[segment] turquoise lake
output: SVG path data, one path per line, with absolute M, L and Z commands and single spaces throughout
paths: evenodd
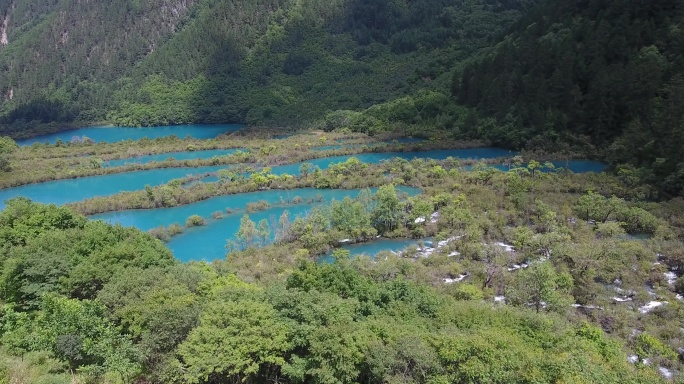
M 342 248 L 350 251 L 350 257 L 352 258 L 364 255 L 371 257 L 371 259 L 375 259 L 375 256 L 382 251 L 399 252 L 412 245 L 418 245 L 420 240 L 412 239 L 391 239 L 381 238 L 374 241 L 365 243 L 343 245 Z M 320 257 L 318 262 L 325 262 L 330 263 L 334 262 L 334 257 L 330 254 Z
M 449 157 L 464 159 L 488 159 L 502 157 L 513 156 L 517 153 L 508 150 L 496 148 L 474 148 L 471 149 L 437 150 L 414 152 L 395 152 L 373 153 L 365 153 L 353 155 L 336 156 L 309 160 L 304 163 L 310 163 L 323 169 L 328 168 L 331 164 L 343 162 L 354 156 L 362 162 L 374 164 L 397 157 L 402 159 L 411 160 L 415 158 L 426 159 L 444 160 Z M 295 175 L 299 175 L 299 168 L 302 163 L 292 164 L 272 167 L 272 173 L 280 175 L 285 173 Z
M 377 146 L 385 144 L 391 144 L 400 143 L 398 144 L 417 143 L 425 141 L 425 139 L 415 138 L 401 138 L 382 142 L 368 143 L 367 145 L 370 147 Z M 333 150 L 345 148 L 351 148 L 360 147 L 366 144 L 340 144 L 338 145 L 331 145 L 314 147 L 310 148 L 311 150 L 318 151 Z
M 513 156 L 517 153 L 506 150 L 497 148 L 474 148 L 472 149 L 438 150 L 425 151 L 405 152 L 361 153 L 363 154 L 335 156 L 313 159 L 302 162 L 271 167 L 271 172 L 276 175 L 288 174 L 293 175 L 300 175 L 299 168 L 304 163 L 309 163 L 323 170 L 328 168 L 330 165 L 346 161 L 351 157 L 355 157 L 365 163 L 376 164 L 397 157 L 409 160 L 416 158 L 443 160 L 449 157 L 465 159 L 486 159 Z M 215 176 L 210 176 L 201 180 L 205 182 L 214 182 L 219 179 Z
M 103 166 L 110 167 L 122 166 L 128 164 L 144 164 L 152 162 L 157 162 L 171 159 L 178 160 L 210 159 L 216 156 L 224 156 L 232 154 L 241 149 L 216 149 L 214 150 L 204 150 L 192 151 L 174 152 L 159 154 L 139 156 L 138 157 L 114 160 L 110 160 L 103 163 Z
M 361 190 L 327 190 L 307 188 L 306 189 L 261 191 L 252 193 L 221 196 L 184 206 L 150 210 L 132 210 L 95 215 L 91 219 L 101 219 L 111 223 L 117 223 L 146 230 L 162 225 L 168 226 L 173 223 L 184 225 L 186 219 L 193 214 L 198 214 L 208 220 L 206 226 L 188 228 L 181 234 L 176 236 L 167 244 L 177 258 L 182 261 L 199 260 L 209 261 L 224 258 L 227 252 L 225 248 L 227 240 L 234 239 L 240 224 L 240 220 L 245 213 L 244 209 L 249 202 L 264 200 L 272 204 L 279 204 L 290 201 L 297 195 L 306 201 L 314 198 L 314 203 L 303 203 L 295 205 L 277 206 L 261 211 L 249 213 L 250 219 L 255 222 L 265 219 L 271 222 L 276 222 L 285 210 L 289 211 L 291 221 L 297 216 L 306 214 L 314 205 L 329 202 L 333 199 L 342 200 L 345 196 L 356 197 Z M 398 186 L 397 192 L 412 195 L 420 193 L 419 189 Z M 211 214 L 216 211 L 224 212 L 223 219 L 211 220 Z M 225 214 L 225 208 L 241 209 L 229 215 Z M 318 201 L 319 195 L 323 199 Z
M 82 200 L 93 197 L 110 195 L 125 191 L 132 191 L 144 189 L 145 185 L 154 186 L 167 183 L 171 180 L 187 176 L 215 172 L 228 166 L 210 166 L 194 168 L 166 168 L 105 175 L 53 181 L 0 190 L 0 209 L 4 208 L 4 201 L 12 197 L 23 196 L 38 202 L 45 203 L 63 204 Z
M 189 176 L 215 172 L 228 166 L 220 165 L 195 168 L 165 168 L 89 177 L 53 181 L 0 190 L 0 209 L 4 208 L 4 201 L 12 197 L 24 196 L 38 202 L 61 204 L 78 201 L 93 197 L 111 195 L 119 192 L 141 190 L 147 185 L 154 186 L 166 183 L 173 179 Z M 418 152 L 360 154 L 355 156 L 364 162 L 375 163 L 398 156 L 408 159 L 415 157 L 443 159 L 449 156 L 454 156 L 458 153 L 468 153 L 471 157 L 477 154 L 488 154 L 492 157 L 502 156 L 509 152 L 501 149 L 474 149 L 470 150 L 445 150 Z M 354 156 L 337 156 L 307 161 L 325 170 L 330 164 L 344 161 Z M 298 176 L 301 163 L 273 167 L 272 172 L 279 175 L 286 173 Z M 214 176 L 203 179 L 205 181 L 214 181 L 218 179 Z
M 78 201 L 93 197 L 110 195 L 125 191 L 141 190 L 147 185 L 155 186 L 166 183 L 173 179 L 181 178 L 190 175 L 197 175 L 215 172 L 228 166 L 220 165 L 194 168 L 169 168 L 138 171 L 117 174 L 60 180 L 0 190 L 0 209 L 4 208 L 4 201 L 12 197 L 24 196 L 38 202 L 61 204 Z M 310 160 L 306 162 L 324 169 L 328 168 L 331 164 L 345 161 L 351 157 L 356 157 L 363 162 L 376 163 L 396 157 L 400 157 L 409 160 L 415 157 L 424 158 L 445 159 L 450 156 L 464 158 L 493 158 L 512 155 L 508 150 L 492 148 L 477 148 L 478 149 L 442 150 L 415 152 L 368 153 L 351 156 L 337 156 Z M 597 161 L 574 160 L 567 162 L 555 162 L 556 166 L 568 168 L 574 172 L 599 172 L 605 169 L 606 165 Z M 272 172 L 277 175 L 286 174 L 298 175 L 301 163 L 273 167 Z M 214 181 L 218 179 L 214 176 L 209 176 L 202 181 Z M 503 171 L 509 168 L 504 165 L 495 166 Z
M 245 126 L 236 124 L 204 125 L 191 125 L 162 126 L 146 127 L 86 127 L 17 141 L 20 146 L 30 145 L 36 143 L 49 143 L 53 144 L 59 139 L 65 142 L 70 142 L 76 135 L 81 139 L 84 135 L 96 142 L 117 142 L 127 140 L 138 140 L 144 138 L 152 139 L 174 135 L 181 138 L 188 136 L 198 139 L 209 139 L 214 138 L 224 133 L 238 131 Z
M 558 169 L 563 168 L 571 171 L 575 173 L 583 173 L 592 172 L 599 173 L 604 171 L 608 168 L 607 164 L 601 162 L 590 160 L 569 160 L 567 161 L 552 161 L 551 163 Z M 507 171 L 511 168 L 507 165 L 498 164 L 492 166 L 498 169 L 503 171 Z
M 347 145 L 330 145 L 326 146 L 314 147 L 310 148 L 311 150 L 318 151 L 334 150 L 338 149 L 347 148 L 353 148 L 362 146 L 362 144 L 349 144 Z

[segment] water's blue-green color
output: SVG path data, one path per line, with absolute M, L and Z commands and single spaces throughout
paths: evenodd
M 19 146 L 30 145 L 34 143 L 50 143 L 54 144 L 58 139 L 64 142 L 69 142 L 75 137 L 82 139 L 84 136 L 96 142 L 116 142 L 130 139 L 135 140 L 146 138 L 152 139 L 174 135 L 181 138 L 188 136 L 198 139 L 207 139 L 214 138 L 223 133 L 238 131 L 244 127 L 243 125 L 225 124 L 220 125 L 188 125 L 145 127 L 86 127 L 32 138 L 18 141 Z
M 356 257 L 362 255 L 366 255 L 374 259 L 377 254 L 383 251 L 399 252 L 412 245 L 418 245 L 420 240 L 410 239 L 391 239 L 381 238 L 370 242 L 357 244 L 347 244 L 340 247 L 350 251 L 350 257 Z M 320 258 L 318 262 L 333 262 L 334 259 L 331 253 Z
M 360 147 L 364 145 L 368 145 L 369 147 L 378 146 L 384 144 L 395 144 L 395 142 L 400 144 L 413 143 L 417 143 L 425 141 L 425 139 L 415 138 L 398 138 L 400 139 L 389 140 L 384 142 L 380 142 L 364 144 L 347 144 L 331 145 L 315 147 L 312 147 L 311 150 L 320 151 L 341 149 L 344 148 L 351 148 Z
M 288 191 L 282 190 L 275 190 L 225 196 L 218 197 L 185 206 L 151 210 L 130 210 L 93 216 L 94 219 L 102 219 L 108 222 L 137 227 L 144 230 L 174 223 L 184 224 L 188 216 L 198 214 L 208 219 L 208 225 L 186 229 L 184 233 L 173 238 L 167 245 L 181 261 L 200 260 L 212 260 L 223 258 L 226 253 L 225 245 L 227 240 L 234 239 L 239 227 L 241 218 L 245 213 L 244 209 L 247 203 L 263 200 L 275 205 L 290 201 L 297 195 L 306 201 L 313 199 L 313 204 L 306 203 L 284 206 L 278 205 L 263 211 L 249 213 L 250 219 L 255 222 L 265 219 L 270 223 L 277 220 L 285 210 L 289 210 L 291 221 L 298 215 L 306 214 L 313 205 L 331 201 L 333 199 L 342 199 L 346 196 L 356 197 L 360 190 L 297 189 Z M 212 212 L 221 211 L 225 212 L 225 208 L 241 209 L 216 221 L 209 219 Z M 419 194 L 419 190 L 414 188 L 398 187 L 398 191 L 412 195 Z
M 607 168 L 607 164 L 596 161 L 588 160 L 570 160 L 568 161 L 554 161 L 552 162 L 556 168 L 562 168 L 567 169 L 575 173 L 579 173 L 594 172 L 598 173 L 603 172 Z
M 346 145 L 332 145 L 316 147 L 312 147 L 311 150 L 318 151 L 334 150 L 338 149 L 347 148 L 352 148 L 361 146 L 361 144 L 350 144 Z
M 387 143 L 394 143 L 395 141 L 399 143 L 405 144 L 410 143 L 416 143 L 426 141 L 426 139 L 420 138 L 407 137 L 405 138 L 401 138 L 389 140 L 388 139 Z
M 603 172 L 607 168 L 607 164 L 596 161 L 590 160 L 569 160 L 567 161 L 552 161 L 551 163 L 558 169 L 564 169 L 569 170 L 575 173 L 581 173 L 594 172 L 598 173 Z M 508 171 L 511 167 L 507 165 L 498 164 L 492 166 L 503 171 Z M 542 168 L 542 172 L 549 171 Z
M 196 168 L 173 168 L 157 169 L 117 174 L 54 181 L 0 190 L 0 209 L 4 208 L 4 200 L 17 196 L 25 196 L 39 202 L 61 204 L 77 201 L 93 197 L 109 195 L 124 191 L 142 190 L 146 184 L 153 186 L 166 183 L 170 180 L 187 176 L 215 172 L 228 166 L 207 166 Z M 355 157 L 364 162 L 375 163 L 395 157 L 400 157 L 405 159 L 420 158 L 427 158 L 444 159 L 450 156 L 464 158 L 492 158 L 513 155 L 509 151 L 493 148 L 480 148 L 476 149 L 448 150 L 438 150 L 418 152 L 400 152 L 359 154 L 354 156 L 337 156 L 310 160 L 306 161 L 325 170 L 330 164 L 343 162 L 350 158 Z M 557 167 L 566 167 L 575 172 L 599 172 L 605 169 L 606 165 L 595 161 L 573 160 L 566 162 L 555 162 Z M 287 173 L 298 176 L 301 163 L 273 167 L 272 172 L 279 175 Z M 498 164 L 499 169 L 508 170 L 508 166 Z M 215 181 L 217 177 L 209 177 L 203 181 Z
M 0 209 L 4 207 L 4 200 L 17 196 L 26 196 L 37 202 L 61 204 L 77 201 L 93 197 L 110 195 L 125 191 L 142 190 L 146 184 L 153 186 L 165 183 L 173 179 L 193 175 L 214 172 L 227 166 L 207 166 L 196 168 L 169 168 L 148 170 L 117 174 L 54 181 L 0 190 Z M 498 157 L 508 155 L 509 151 L 493 148 L 482 148 L 478 149 L 452 150 L 441 150 L 418 152 L 400 152 L 360 154 L 355 156 L 338 156 L 311 160 L 307 161 L 325 170 L 331 164 L 345 161 L 351 157 L 355 157 L 364 162 L 375 163 L 395 157 L 410 159 L 415 157 L 426 158 L 444 159 L 450 156 L 474 157 Z M 279 175 L 285 173 L 298 175 L 301 163 L 273 167 L 272 172 Z M 216 177 L 204 179 L 204 181 L 215 181 Z
M 272 205 L 286 205 L 292 203 L 295 197 L 300 197 L 306 202 L 310 199 L 316 200 L 318 196 L 324 199 L 335 198 L 338 193 L 343 197 L 353 191 L 304 188 L 306 189 L 282 190 L 271 190 L 220 196 L 182 206 L 167 208 L 140 210 L 129 210 L 99 214 L 90 217 L 94 219 L 102 219 L 108 222 L 121 224 L 127 226 L 134 226 L 142 230 L 147 230 L 162 225 L 168 226 L 173 223 L 184 224 L 186 219 L 190 216 L 196 214 L 209 219 L 214 212 L 219 211 L 224 213 L 227 208 L 234 210 L 244 210 L 248 203 L 264 200 Z
M 396 157 L 411 160 L 415 158 L 443 160 L 449 157 L 465 159 L 485 159 L 512 156 L 517 153 L 497 148 L 474 148 L 472 149 L 438 150 L 407 152 L 361 153 L 363 154 L 336 156 L 314 159 L 303 162 L 272 167 L 271 172 L 276 175 L 288 174 L 293 175 L 300 175 L 299 168 L 304 163 L 309 163 L 323 170 L 327 169 L 330 165 L 346 161 L 350 158 L 354 157 L 365 163 L 376 164 Z M 204 182 L 213 182 L 219 180 L 214 175 L 203 179 Z
M 443 160 L 449 157 L 464 159 L 470 158 L 475 159 L 485 159 L 512 156 L 517 153 L 506 150 L 497 148 L 474 148 L 472 149 L 437 150 L 414 152 L 396 152 L 374 153 L 367 153 L 352 155 L 337 156 L 315 159 L 306 161 L 306 163 L 310 163 L 323 169 L 328 168 L 331 164 L 345 161 L 354 156 L 362 162 L 374 164 L 397 157 L 402 159 L 411 160 L 415 158 Z M 287 165 L 273 167 L 271 172 L 278 175 L 285 174 L 299 175 L 299 168 L 302 163 L 296 163 Z
M 148 155 L 138 157 L 114 160 L 107 161 L 102 164 L 106 167 L 111 167 L 122 166 L 128 164 L 142 164 L 167 160 L 171 159 L 180 160 L 209 159 L 218 156 L 224 156 L 232 154 L 238 151 L 240 149 L 216 149 L 212 150 L 189 151 L 177 152 L 173 152 L 160 154 Z
M 37 202 L 61 204 L 78 201 L 93 197 L 110 195 L 125 191 L 141 190 L 147 185 L 155 186 L 166 183 L 173 179 L 217 171 L 228 166 L 222 165 L 220 166 L 210 166 L 194 168 L 166 168 L 98 176 L 52 181 L 43 183 L 26 185 L 18 187 L 0 190 L 0 209 L 4 209 L 4 201 L 12 197 L 21 196 L 27 197 Z

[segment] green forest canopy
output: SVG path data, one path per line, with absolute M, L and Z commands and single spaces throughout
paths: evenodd
M 0 215 L 0 235 L 3 239 L 1 284 L 4 304 L 0 321 L 0 367 L 4 374 L 29 380 L 50 377 L 51 382 L 70 382 L 67 375 L 59 376 L 60 369 L 78 373 L 81 378 L 103 378 L 109 382 L 129 382 L 136 377 L 163 383 L 180 382 L 201 383 L 274 381 L 336 383 L 369 382 L 467 383 L 560 382 L 645 383 L 660 381 L 655 370 L 637 368 L 628 363 L 620 343 L 587 322 L 570 322 L 556 315 L 483 302 L 480 289 L 466 285 L 454 297 L 409 279 L 402 274 L 391 276 L 344 261 L 329 265 L 299 260 L 285 279 L 247 282 L 238 278 L 227 263 L 176 263 L 159 240 L 137 230 L 88 221 L 64 208 L 32 203 L 25 199 L 14 199 Z M 656 339 L 644 333 L 640 355 L 669 359 L 673 352 Z M 33 371 L 36 366 L 52 370 L 50 374 Z M 536 272 L 532 271 L 521 279 L 532 280 Z M 253 248 L 247 257 L 255 261 Z M 548 265 L 546 274 L 555 272 Z

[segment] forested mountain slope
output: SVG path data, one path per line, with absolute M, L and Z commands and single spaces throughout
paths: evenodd
M 488 43 L 521 16 L 534 0 L 506 1 L 482 0 L 425 0 L 414 2 L 394 0 L 344 0 L 324 1 L 262 0 L 250 2 L 235 0 L 164 0 L 144 1 L 118 0 L 106 2 L 1 0 L 0 13 L 6 22 L 6 44 L 0 45 L 0 93 L 4 96 L 0 108 L 6 115 L 3 132 L 16 135 L 31 126 L 30 122 L 108 121 L 120 124 L 146 125 L 197 122 L 237 122 L 296 125 L 318 118 L 328 110 L 365 108 L 425 88 L 447 90 L 448 79 L 454 65 Z
M 573 145 L 596 148 L 604 152 L 612 165 L 629 164 L 621 169 L 624 175 L 638 175 L 672 193 L 681 193 L 684 186 L 684 48 L 683 2 L 675 0 L 634 1 L 587 0 L 583 1 L 545 1 L 525 16 L 501 42 L 469 64 L 455 75 L 453 89 L 459 103 L 476 108 L 485 119 L 466 128 L 466 134 L 480 137 L 484 134 L 496 142 L 519 147 L 559 147 Z
M 0 4 L 0 13 L 4 21 L 3 35 L 7 38 L 0 48 L 0 64 L 2 68 L 0 79 L 0 89 L 4 97 L 3 110 L 7 111 L 33 101 L 49 100 L 55 104 L 50 114 L 38 116 L 44 120 L 67 120 L 78 117 L 88 121 L 92 113 L 99 114 L 107 107 L 110 84 L 131 71 L 133 66 L 179 29 L 194 0 L 112 1 L 105 2 L 42 0 L 36 1 L 2 0 Z
M 684 97 L 684 41 L 682 1 L 672 0 L 640 1 L 593 0 L 562 2 L 553 0 L 425 0 L 408 2 L 399 0 L 257 0 L 177 0 L 85 2 L 74 0 L 0 0 L 0 133 L 20 137 L 85 123 L 106 122 L 123 125 L 143 125 L 226 122 L 276 126 L 304 126 L 313 122 L 326 129 L 345 127 L 369 133 L 390 129 L 437 129 L 450 132 L 457 138 L 484 138 L 508 147 L 555 149 L 579 148 L 603 155 L 627 178 L 644 180 L 671 194 L 681 194 L 684 183 Z

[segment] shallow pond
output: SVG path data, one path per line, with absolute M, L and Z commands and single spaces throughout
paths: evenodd
M 307 160 L 305 163 L 310 163 L 323 169 L 328 168 L 331 164 L 343 162 L 352 157 L 358 158 L 361 162 L 375 164 L 397 157 L 402 159 L 411 160 L 415 158 L 426 159 L 444 160 L 449 157 L 464 159 L 487 159 L 512 156 L 517 153 L 506 150 L 497 148 L 473 148 L 471 149 L 435 150 L 428 151 L 408 152 L 361 153 L 363 154 L 337 156 Z M 284 173 L 295 175 L 299 175 L 299 168 L 302 163 L 292 164 L 272 167 L 272 173 L 279 175 Z
M 377 146 L 385 144 L 392 144 L 399 143 L 397 144 L 417 143 L 421 142 L 426 141 L 426 139 L 416 138 L 401 138 L 380 142 L 373 142 L 365 144 L 344 144 L 321 146 L 309 148 L 312 150 L 317 151 L 333 150 L 345 148 L 353 148 L 360 147 L 364 145 L 368 145 L 370 147 Z
M 184 225 L 186 219 L 193 214 L 198 214 L 208 220 L 207 226 L 187 228 L 183 233 L 172 238 L 168 245 L 176 257 L 182 261 L 199 260 L 209 261 L 224 258 L 227 252 L 225 248 L 227 240 L 234 239 L 240 224 L 240 220 L 244 214 L 247 203 L 264 200 L 272 204 L 288 203 L 297 195 L 305 201 L 313 199 L 313 203 L 305 203 L 284 206 L 278 205 L 262 211 L 249 213 L 250 219 L 255 223 L 265 218 L 270 223 L 276 222 L 285 210 L 289 210 L 291 221 L 298 215 L 306 214 L 313 205 L 329 202 L 333 199 L 342 200 L 345 196 L 356 197 L 361 190 L 332 190 L 307 188 L 305 189 L 264 191 L 218 197 L 185 206 L 150 210 L 132 210 L 96 215 L 90 218 L 104 220 L 111 223 L 119 223 L 126 226 L 134 226 L 146 230 L 162 225 L 168 226 L 173 223 Z M 398 186 L 397 191 L 412 195 L 420 193 L 419 189 Z M 222 219 L 215 220 L 210 219 L 211 213 L 221 210 L 224 214 Z M 240 209 L 232 214 L 225 214 L 225 208 Z
M 443 160 L 450 157 L 465 159 L 469 158 L 474 159 L 485 159 L 512 156 L 516 153 L 497 148 L 474 148 L 472 149 L 438 150 L 407 152 L 364 153 L 353 155 L 345 155 L 328 157 L 313 159 L 302 162 L 271 167 L 271 172 L 276 175 L 288 174 L 293 175 L 300 175 L 300 168 L 303 163 L 308 163 L 312 164 L 312 168 L 316 166 L 323 170 L 327 169 L 333 164 L 343 162 L 354 157 L 365 163 L 376 164 L 397 157 L 409 160 L 416 158 L 427 159 Z M 214 182 L 219 180 L 216 176 L 210 176 L 201 180 L 204 182 Z
M 165 168 L 114 174 L 53 181 L 35 184 L 31 184 L 12 188 L 0 190 L 0 210 L 5 207 L 4 201 L 13 197 L 22 196 L 27 197 L 37 202 L 46 203 L 63 204 L 82 200 L 93 197 L 110 195 L 125 191 L 143 190 L 146 185 L 154 186 L 167 183 L 172 180 L 190 175 L 195 175 L 217 171 L 228 166 L 225 165 L 193 168 Z
M 0 209 L 4 208 L 4 201 L 12 197 L 24 196 L 38 202 L 61 204 L 78 201 L 93 197 L 112 195 L 120 192 L 140 190 L 147 185 L 154 186 L 166 183 L 173 179 L 194 175 L 215 172 L 228 166 L 223 165 L 194 168 L 164 168 L 107 175 L 86 177 L 53 181 L 0 190 Z M 318 166 L 322 169 L 328 168 L 330 164 L 342 162 L 352 157 L 356 157 L 363 162 L 375 163 L 395 157 L 401 157 L 406 159 L 419 158 L 427 158 L 444 159 L 450 156 L 478 157 L 498 157 L 506 155 L 510 152 L 499 149 L 481 148 L 479 149 L 451 150 L 443 150 L 416 152 L 397 152 L 360 154 L 353 156 L 339 156 L 316 159 L 307 162 Z M 279 175 L 287 173 L 298 176 L 301 163 L 273 167 L 272 172 Z M 217 177 L 207 177 L 203 181 L 216 181 Z
M 17 141 L 19 145 L 23 146 L 35 143 L 49 143 L 54 144 L 58 139 L 64 142 L 69 142 L 75 137 L 82 139 L 84 136 L 96 142 L 117 142 L 127 140 L 138 140 L 144 138 L 152 139 L 174 135 L 181 138 L 188 136 L 198 139 L 207 139 L 214 138 L 223 133 L 238 131 L 244 127 L 243 125 L 230 124 L 210 125 L 204 125 L 195 124 L 191 125 L 162 126 L 146 127 L 86 127 Z
M 320 151 L 335 150 L 345 148 L 354 148 L 362 146 L 364 144 L 348 144 L 344 145 L 333 145 L 314 147 L 310 148 L 310 150 L 316 151 Z
M 376 240 L 364 243 L 354 244 L 348 244 L 342 245 L 342 249 L 350 250 L 350 257 L 352 258 L 364 255 L 371 257 L 371 259 L 375 259 L 375 256 L 382 251 L 399 252 L 410 246 L 419 244 L 420 240 L 412 239 L 391 239 L 381 238 Z M 334 262 L 334 258 L 331 253 L 319 258 L 318 262 L 329 263 Z
M 210 159 L 216 156 L 224 156 L 232 154 L 241 149 L 215 149 L 213 150 L 205 150 L 191 151 L 173 152 L 160 154 L 148 155 L 130 158 L 107 161 L 103 163 L 103 166 L 110 167 L 122 166 L 128 164 L 144 164 L 152 162 L 156 162 L 173 159 L 178 160 Z
M 604 171 L 607 169 L 608 165 L 604 163 L 596 161 L 590 160 L 569 160 L 565 161 L 550 161 L 557 169 L 561 169 L 560 168 L 569 170 L 575 173 L 583 173 L 592 172 L 599 173 Z M 511 169 L 511 166 L 500 164 L 491 166 L 503 171 L 507 171 Z M 546 170 L 542 169 L 542 172 L 546 172 Z
M 110 195 L 125 191 L 141 190 L 147 185 L 153 186 L 166 183 L 173 179 L 194 175 L 215 172 L 228 166 L 223 165 L 194 168 L 170 168 L 156 169 L 100 176 L 95 176 L 72 179 L 60 180 L 0 190 L 0 209 L 4 208 L 4 201 L 14 196 L 24 196 L 39 202 L 61 204 L 78 201 L 93 197 Z M 415 158 L 431 158 L 442 160 L 450 156 L 461 158 L 492 158 L 508 156 L 515 154 L 506 150 L 493 148 L 478 148 L 474 149 L 442 150 L 410 152 L 368 153 L 363 154 L 329 157 L 310 160 L 305 162 L 324 169 L 335 163 L 343 162 L 352 157 L 357 157 L 361 162 L 376 163 L 396 157 L 403 158 L 409 160 Z M 583 160 L 575 160 L 564 162 L 553 162 L 559 167 L 566 167 L 575 172 L 599 172 L 605 169 L 606 165 L 600 162 Z M 285 165 L 272 167 L 272 172 L 277 175 L 286 174 L 299 175 L 299 169 L 302 163 Z M 206 182 L 216 181 L 217 177 L 213 176 L 202 180 Z M 509 170 L 507 165 L 496 165 L 498 169 Z M 193 154 L 197 152 L 188 152 Z

